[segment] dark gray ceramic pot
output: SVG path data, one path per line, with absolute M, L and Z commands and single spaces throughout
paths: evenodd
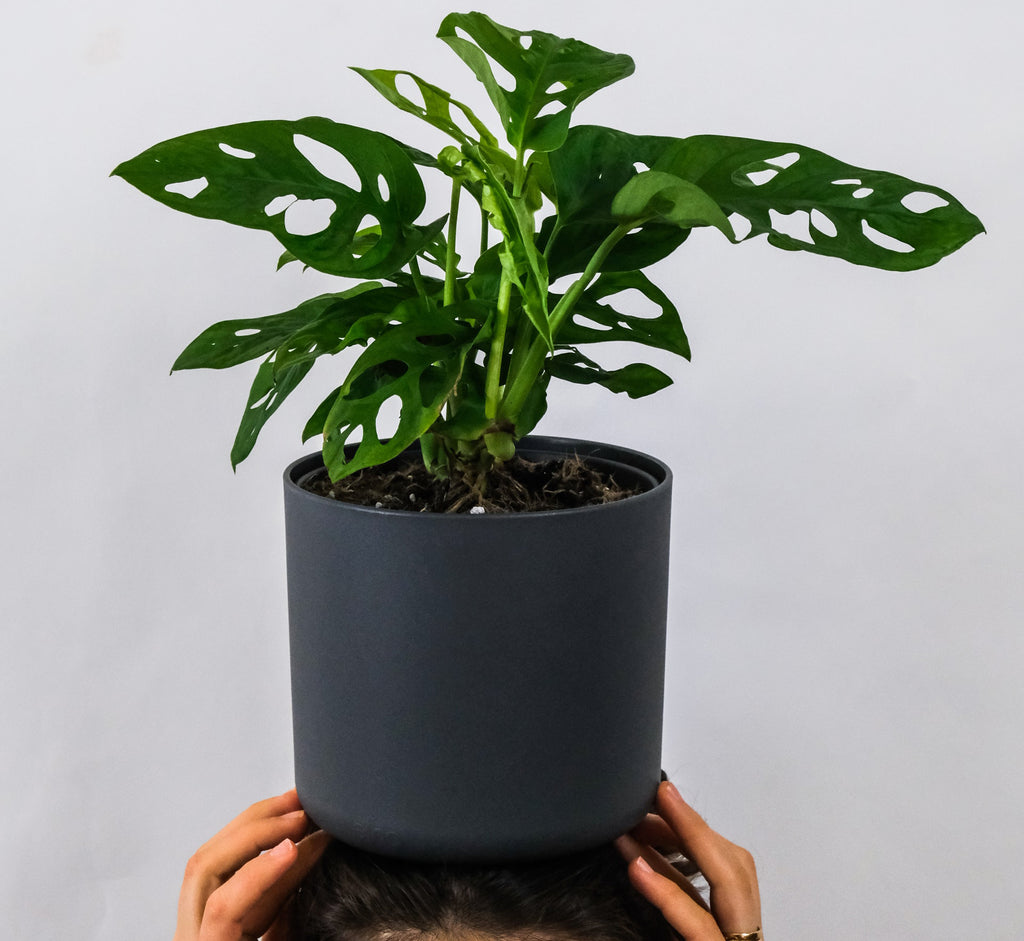
M 300 459 L 284 473 L 296 785 L 310 816 L 338 839 L 377 853 L 426 860 L 486 861 L 555 855 L 602 844 L 631 827 L 646 812 L 660 776 L 671 475 L 666 465 L 642 453 L 589 442 L 537 437 L 521 441 L 520 452 L 533 460 L 574 453 L 614 470 L 621 481 L 641 480 L 648 492 L 600 507 L 522 514 L 434 514 L 379 510 L 333 501 L 300 488 L 303 478 L 323 467 L 319 454 Z

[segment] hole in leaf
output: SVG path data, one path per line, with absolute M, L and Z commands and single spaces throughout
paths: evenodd
M 274 216 L 286 210 L 298 198 L 293 194 L 288 194 L 277 197 L 272 200 L 265 206 L 264 211 L 267 216 Z
M 532 35 L 526 34 L 521 34 L 519 37 L 519 41 L 523 49 L 530 49 L 532 45 L 533 39 Z
M 871 195 L 874 191 L 871 187 L 861 187 L 852 193 L 853 198 L 860 199 L 866 198 L 866 197 Z
M 566 108 L 565 104 L 557 99 L 553 98 L 545 103 L 545 104 L 537 113 L 537 117 L 541 117 L 560 113 Z
M 750 220 L 738 213 L 732 213 L 728 218 L 733 230 L 736 240 L 743 240 L 749 235 L 753 227 Z
M 254 159 L 256 155 L 252 152 L 233 147 L 225 143 L 221 142 L 219 145 L 219 149 L 227 155 L 245 159 Z
M 322 199 L 312 200 L 300 199 L 289 205 L 285 211 L 284 218 L 285 228 L 288 233 L 294 235 L 313 235 L 323 231 L 329 226 L 331 218 L 336 208 L 334 201 L 330 199 Z
M 766 159 L 764 162 L 781 169 L 785 169 L 791 166 L 801 158 L 799 152 L 791 152 L 777 157 Z
M 386 179 L 383 173 L 378 175 L 377 182 L 377 188 L 382 200 L 386 202 L 388 201 L 390 194 L 390 190 Z
M 192 199 L 201 192 L 209 185 L 205 176 L 197 179 L 169 184 L 164 187 L 166 191 L 184 196 L 187 198 Z
M 568 90 L 568 86 L 562 81 L 556 81 L 549 86 L 546 90 L 546 93 L 550 95 L 557 95 Z
M 633 164 L 634 169 L 639 173 L 645 172 L 650 170 L 650 167 L 646 164 L 640 161 L 638 161 Z
M 505 91 L 510 93 L 515 91 L 517 83 L 515 76 L 511 73 L 499 63 L 492 59 L 488 63 L 497 82 Z
M 577 312 L 573 318 L 574 322 L 579 326 L 596 331 L 607 332 L 613 330 L 612 326 L 606 323 L 602 323 L 594 320 L 584 314 Z
M 628 288 L 611 295 L 608 299 L 614 306 L 615 310 L 642 319 L 655 319 L 662 315 L 662 309 L 653 301 L 636 288 Z M 607 306 L 603 302 L 600 306 Z
M 355 169 L 345 156 L 333 148 L 305 135 L 295 134 L 293 139 L 296 149 L 324 176 L 358 191 L 362 188 L 362 183 Z
M 832 185 L 846 185 L 861 186 L 861 180 L 857 179 L 842 179 L 832 181 Z
M 830 218 L 818 209 L 811 210 L 810 218 L 811 224 L 815 230 L 829 237 L 835 237 L 838 233 L 838 229 Z
M 395 86 L 398 93 L 406 98 L 412 105 L 421 110 L 425 110 L 425 104 L 421 89 L 415 80 L 410 75 L 402 73 L 395 77 Z
M 937 194 L 921 191 L 916 191 L 905 196 L 901 201 L 902 205 L 912 212 L 920 214 L 925 213 L 933 209 L 940 208 L 949 205 L 949 201 Z
M 399 426 L 402 406 L 402 398 L 397 394 L 393 394 L 382 402 L 373 420 L 375 438 L 379 441 L 392 436 Z
M 776 177 L 779 171 L 774 169 L 766 169 L 758 171 L 751 171 L 746 174 L 751 183 L 757 186 L 764 185 Z
M 242 328 L 235 330 L 234 335 L 237 337 L 245 337 L 257 335 L 262 331 L 258 328 Z
M 810 214 L 805 210 L 800 210 L 787 214 L 783 214 L 774 209 L 769 209 L 772 228 L 777 232 L 807 243 L 813 243 L 813 239 L 810 233 Z
M 902 241 L 877 230 L 870 225 L 866 220 L 862 220 L 862 226 L 863 234 L 872 242 L 880 247 L 893 251 L 903 253 L 908 253 L 914 251 L 914 247 Z

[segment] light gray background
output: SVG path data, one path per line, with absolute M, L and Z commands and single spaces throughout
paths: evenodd
M 581 107 L 578 119 L 660 134 L 729 133 L 806 143 L 859 165 L 889 169 L 951 190 L 984 219 L 989 232 L 934 269 L 901 276 L 700 233 L 653 274 L 678 302 L 694 348 L 694 364 L 668 363 L 677 385 L 639 404 L 599 390 L 566 388 L 539 430 L 610 440 L 658 453 L 677 473 L 665 766 L 712 823 L 758 856 L 769 936 L 778 941 L 967 938 L 1007 941 L 1024 936 L 1021 731 L 1023 479 L 1020 277 L 1022 29 L 1020 6 L 998 0 L 817 2 L 494 4 L 478 7 L 511 25 L 575 36 L 637 59 L 637 75 Z M 201 329 L 219 318 L 274 313 L 326 288 L 329 278 L 275 269 L 271 237 L 173 213 L 106 175 L 118 162 L 169 136 L 236 121 L 321 114 L 386 130 L 423 147 L 442 139 L 386 104 L 344 65 L 409 68 L 478 102 L 468 72 L 433 34 L 447 4 L 164 0 L 42 1 L 5 18 L 0 47 L 4 126 L 2 255 L 3 601 L 0 920 L 9 939 L 170 937 L 181 868 L 194 847 L 248 803 L 291 783 L 280 470 L 302 451 L 296 429 L 334 379 L 328 368 L 271 422 L 253 458 L 232 476 L 226 456 L 250 378 L 248 372 L 166 375 L 175 354 Z

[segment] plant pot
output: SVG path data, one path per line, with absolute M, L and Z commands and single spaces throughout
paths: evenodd
M 483 861 L 551 856 L 599 845 L 632 827 L 648 809 L 660 777 L 671 475 L 666 465 L 642 453 L 590 442 L 528 436 L 520 443 L 521 454 L 534 460 L 574 453 L 615 471 L 620 481 L 642 480 L 648 491 L 618 502 L 586 508 L 519 514 L 437 514 L 382 510 L 343 503 L 305 491 L 298 482 L 324 466 L 319 454 L 292 463 L 284 475 L 296 787 L 305 809 L 318 824 L 344 842 L 378 853 L 424 860 Z

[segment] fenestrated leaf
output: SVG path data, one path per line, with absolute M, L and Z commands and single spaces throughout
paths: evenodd
M 460 112 L 476 134 L 476 141 L 497 148 L 497 140 L 486 126 L 469 107 L 455 99 L 446 91 L 428 82 L 411 72 L 398 70 L 352 68 L 390 102 L 405 112 L 413 114 L 456 139 L 461 143 L 467 143 L 470 139 L 452 115 L 452 107 Z M 412 100 L 398 90 L 397 82 L 398 76 L 406 76 L 416 85 L 423 100 L 423 106 Z
M 480 317 L 479 304 L 471 301 L 448 308 L 425 310 L 413 321 L 392 327 L 381 334 L 357 360 L 332 405 L 324 423 L 324 460 L 332 479 L 338 479 L 364 467 L 379 464 L 395 456 L 426 432 L 439 415 L 442 407 L 458 381 L 467 353 L 480 333 L 480 329 L 457 316 L 464 306 L 474 319 Z M 395 395 L 402 401 L 398 427 L 384 443 L 376 423 L 381 406 Z M 361 440 L 353 455 L 346 460 L 345 445 L 356 431 L 361 431 Z
M 573 346 L 583 343 L 614 341 L 629 341 L 675 353 L 685 358 L 690 359 L 690 348 L 677 310 L 668 297 L 640 271 L 625 272 L 604 272 L 584 293 L 556 337 L 557 343 Z M 625 313 L 607 301 L 615 302 L 617 297 L 633 290 L 637 291 L 657 306 L 661 312 L 652 317 Z
M 649 364 L 635 363 L 613 370 L 606 370 L 574 348 L 557 354 L 548 360 L 546 367 L 551 376 L 572 382 L 584 384 L 595 383 L 617 393 L 626 392 L 630 398 L 638 398 L 659 391 L 672 383 L 672 378 Z
M 206 329 L 183 350 L 172 367 L 172 371 L 187 369 L 206 368 L 223 369 L 254 359 L 280 347 L 298 331 L 338 311 L 344 311 L 355 298 L 368 292 L 389 291 L 376 282 L 366 282 L 343 292 L 315 297 L 286 312 L 262 317 L 230 320 L 219 322 Z
M 573 109 L 594 92 L 632 74 L 635 65 L 628 55 L 608 53 L 575 39 L 564 39 L 542 31 L 523 32 L 498 24 L 482 13 L 452 13 L 443 20 L 437 35 L 459 55 L 483 84 L 502 121 L 508 141 L 519 153 L 528 150 L 548 151 L 558 148 L 565 139 Z M 496 77 L 487 57 L 492 59 L 514 78 L 515 88 L 507 89 Z M 471 38 L 459 36 L 459 30 Z
M 297 121 L 259 121 L 200 131 L 159 143 L 112 171 L 148 195 L 173 208 L 198 216 L 271 232 L 289 252 L 309 266 L 332 274 L 354 277 L 384 277 L 401 267 L 420 249 L 429 236 L 415 221 L 426 205 L 422 181 L 407 148 L 384 134 L 311 116 Z M 296 135 L 312 139 L 343 154 L 358 176 L 361 185 L 358 190 L 323 174 L 295 146 Z M 287 224 L 289 202 L 326 200 L 325 209 L 333 208 L 322 229 L 311 234 L 292 234 Z M 367 227 L 367 218 L 380 227 L 380 237 L 370 248 L 356 236 Z M 179 190 L 187 183 L 196 184 L 186 193 Z
M 296 387 L 310 370 L 313 362 L 302 363 L 280 372 L 275 373 L 272 357 L 261 364 L 251 387 L 247 403 L 231 451 L 231 461 L 233 469 L 249 455 L 263 426 L 284 400 Z
M 768 232 L 768 243 L 781 248 L 834 256 L 858 264 L 892 270 L 912 270 L 933 264 L 984 230 L 980 220 L 944 190 L 891 173 L 858 168 L 803 145 L 708 135 L 669 142 L 652 167 L 691 180 L 707 193 L 728 213 L 737 213 L 752 224 L 746 239 Z M 783 231 L 771 212 L 784 216 L 796 212 L 805 213 L 808 241 Z M 940 204 L 924 212 L 914 212 L 906 202 L 915 194 L 925 194 Z M 903 244 L 904 248 L 890 247 L 885 238 L 870 238 L 872 230 Z
M 552 279 L 583 270 L 597 249 L 618 224 L 612 213 L 613 200 L 625 185 L 638 174 L 637 166 L 650 167 L 673 139 L 636 135 L 598 126 L 577 126 L 570 129 L 565 142 L 558 150 L 534 158 L 530 165 L 547 163 L 547 170 L 537 170 L 541 179 L 550 179 L 558 216 L 548 218 L 542 228 L 540 237 Z M 669 255 L 689 234 L 689 229 L 655 220 L 647 223 L 640 231 L 628 234 L 616 245 L 602 267 L 603 271 L 627 271 L 645 267 Z

